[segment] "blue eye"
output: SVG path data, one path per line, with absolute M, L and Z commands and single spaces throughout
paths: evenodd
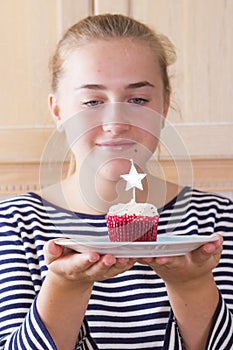
M 133 98 L 129 100 L 130 103 L 139 104 L 137 105 L 142 105 L 148 102 L 150 102 L 146 99 L 137 97 L 135 98 Z
M 92 100 L 88 101 L 83 103 L 83 104 L 89 107 L 94 107 L 102 103 L 101 101 L 97 100 Z

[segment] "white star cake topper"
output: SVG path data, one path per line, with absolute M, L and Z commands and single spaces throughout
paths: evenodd
M 146 174 L 140 173 L 138 173 L 133 163 L 133 160 L 131 160 L 131 166 L 130 170 L 128 174 L 121 175 L 121 179 L 122 178 L 127 182 L 125 190 L 127 191 L 132 188 L 138 188 L 139 190 L 143 190 L 142 182 L 141 182 L 146 176 Z

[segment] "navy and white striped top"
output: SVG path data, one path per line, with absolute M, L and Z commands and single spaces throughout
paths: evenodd
M 23 350 L 54 350 L 56 347 L 48 331 L 38 315 L 36 307 L 36 298 L 46 274 L 46 267 L 42 251 L 44 243 L 50 239 L 60 237 L 64 234 L 106 235 L 105 216 L 74 213 L 63 209 L 43 200 L 36 194 L 30 193 L 5 200 L 0 205 L 0 349 Z M 164 283 L 149 266 L 136 264 L 130 270 L 106 281 L 95 283 L 91 298 L 82 328 L 77 336 L 77 349 L 85 350 L 89 349 L 122 350 L 130 349 L 145 350 L 182 350 L 182 344 L 169 302 Z M 224 247 L 220 263 L 214 270 L 215 279 L 219 289 L 220 298 L 214 317 L 205 350 L 233 350 L 233 203 L 228 199 L 212 194 L 205 193 L 185 187 L 176 198 L 160 210 L 160 217 L 158 234 L 162 235 L 167 233 L 208 235 L 217 232 L 222 234 L 224 238 Z

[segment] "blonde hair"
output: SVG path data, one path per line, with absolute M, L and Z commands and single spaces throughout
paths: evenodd
M 174 46 L 166 36 L 156 32 L 144 24 L 130 17 L 119 14 L 102 14 L 88 17 L 75 24 L 66 31 L 57 46 L 57 48 L 50 62 L 51 82 L 51 88 L 53 92 L 56 92 L 61 77 L 63 73 L 63 69 L 64 63 L 71 53 L 80 46 L 98 39 L 105 40 L 109 40 L 113 38 L 126 38 L 137 39 L 149 45 L 149 46 L 158 58 L 164 87 L 164 91 L 170 93 L 171 90 L 170 81 L 167 70 L 168 66 L 174 63 L 176 59 L 176 54 Z

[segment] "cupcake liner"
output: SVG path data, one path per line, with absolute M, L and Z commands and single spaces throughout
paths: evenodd
M 152 241 L 156 241 L 157 235 L 157 231 L 159 216 L 142 216 L 123 214 L 125 215 L 106 215 L 106 223 L 108 228 L 108 232 L 110 241 L 115 242 L 119 242 Z

